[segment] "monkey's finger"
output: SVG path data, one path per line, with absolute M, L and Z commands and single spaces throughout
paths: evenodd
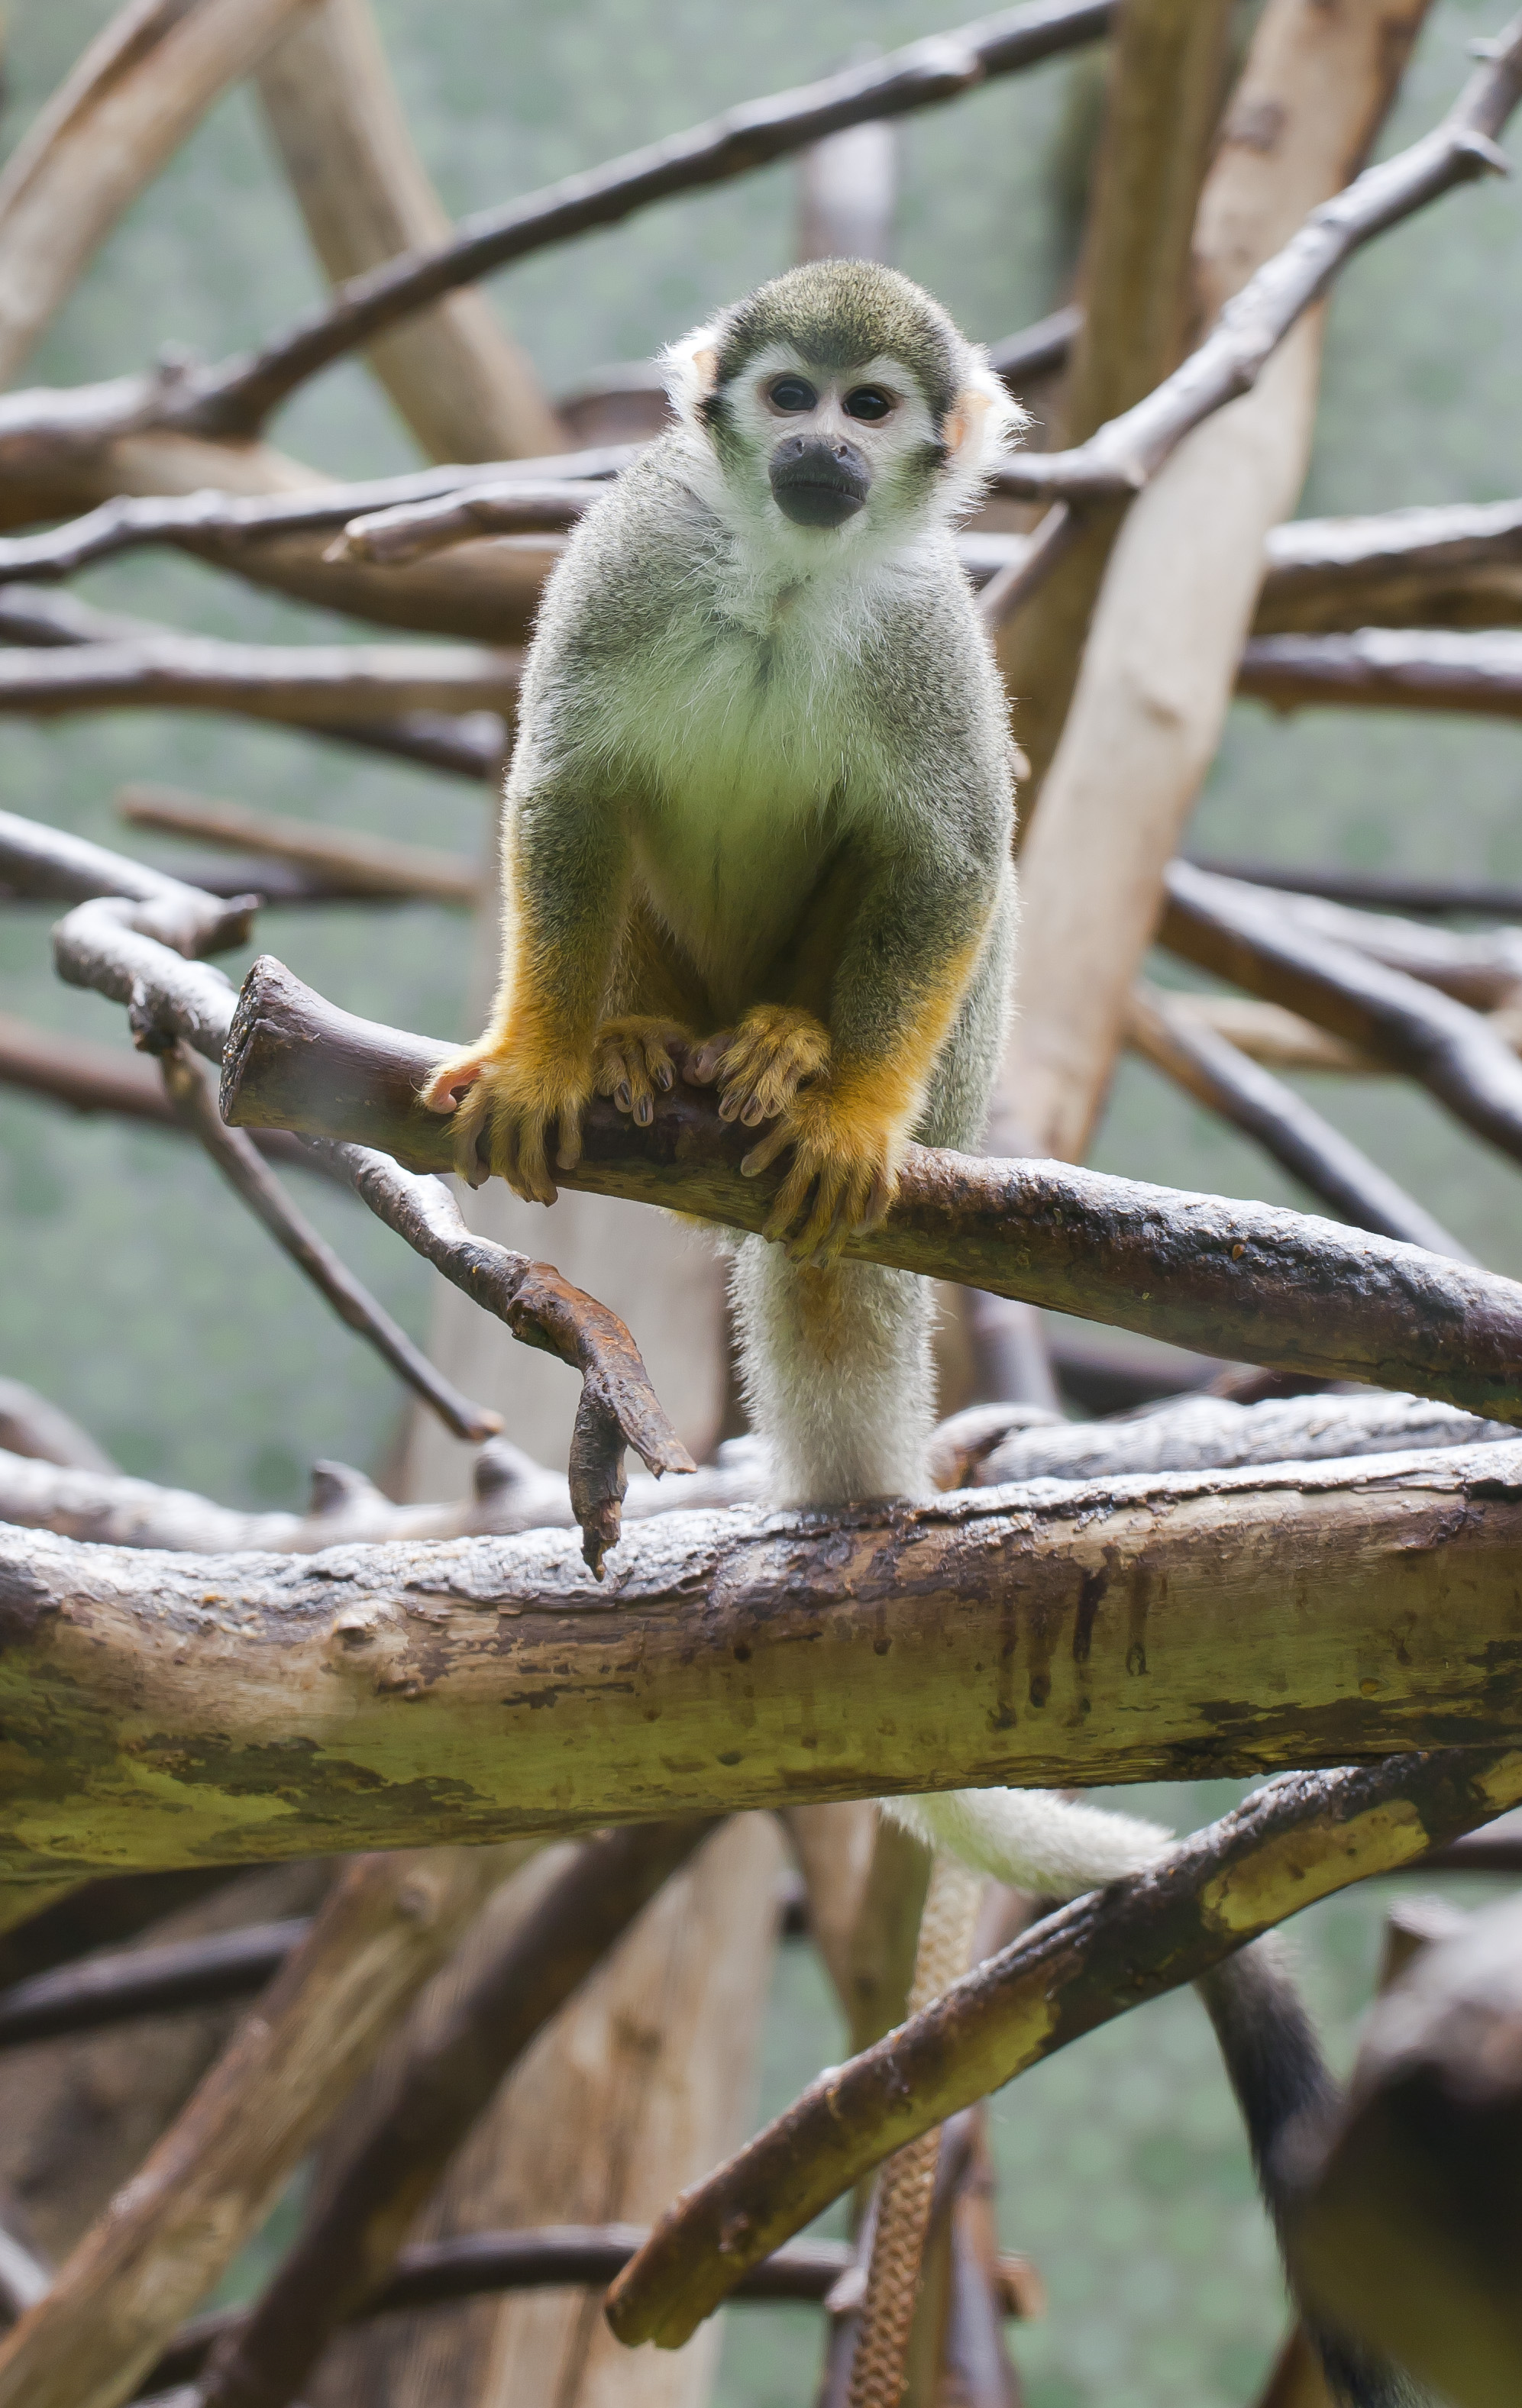
M 662 1093 L 669 1093 L 675 1083 L 676 1068 L 670 1047 L 681 1042 L 682 1033 L 676 1024 L 664 1024 L 642 1032 L 640 1040 L 645 1074 L 655 1089 Z
M 755 1177 L 771 1166 L 781 1153 L 795 1140 L 797 1132 L 790 1121 L 781 1119 L 742 1159 L 740 1168 L 743 1176 Z
M 546 1146 L 547 1123 L 537 1114 L 523 1118 L 517 1132 L 517 1146 L 519 1173 L 518 1191 L 527 1200 L 549 1204 L 556 1200 L 558 1192 L 547 1160 Z
M 559 1113 L 557 1138 L 556 1163 L 560 1169 L 567 1171 L 574 1169 L 581 1159 L 582 1146 L 581 1113 L 577 1107 L 567 1107 Z
M 790 1254 L 793 1250 L 792 1233 L 807 1210 L 818 1169 L 817 1162 L 796 1159 L 775 1198 L 764 1230 L 767 1238 L 787 1243 Z
M 682 1075 L 687 1082 L 701 1085 L 711 1085 L 719 1075 L 721 1066 L 735 1043 L 735 1031 L 726 1029 L 711 1036 L 688 1054 Z
M 788 1249 L 794 1260 L 806 1263 L 820 1255 L 826 1260 L 838 1249 L 840 1239 L 830 1243 L 849 1185 L 847 1177 L 836 1164 L 822 1167 L 815 1186 L 811 1207 L 795 1233 Z
M 421 1091 L 419 1099 L 425 1109 L 442 1115 L 453 1113 L 463 1098 L 481 1078 L 482 1066 L 477 1065 L 447 1065 L 439 1069 Z
M 488 1091 L 481 1086 L 469 1095 L 459 1110 L 451 1134 L 453 1166 L 457 1175 L 472 1188 L 481 1187 L 491 1175 L 491 1163 L 481 1157 L 481 1143 L 482 1134 L 490 1130 L 490 1099 Z

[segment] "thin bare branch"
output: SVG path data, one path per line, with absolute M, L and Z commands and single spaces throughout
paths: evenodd
M 1390 1176 L 1289 1087 L 1197 1018 L 1175 1012 L 1172 997 L 1160 990 L 1141 986 L 1133 991 L 1127 1039 L 1133 1050 L 1193 1096 L 1260 1144 L 1271 1156 L 1352 1225 L 1468 1263 L 1475 1258 Z
M 1003 1294 L 1251 1361 L 1426 1394 L 1510 1421 L 1522 1418 L 1522 1286 L 1434 1255 L 1258 1205 L 1188 1195 L 1046 1163 L 1002 1163 L 909 1147 L 896 1206 L 881 1227 L 849 1241 L 849 1254 Z M 423 1110 L 416 1097 L 446 1049 L 341 1013 L 266 955 L 247 978 L 223 1072 L 223 1112 L 231 1125 L 283 1126 L 373 1145 L 421 1169 L 450 1166 L 448 1122 Z M 740 1140 L 703 1093 L 683 1087 L 659 1101 L 648 1130 L 599 1102 L 586 1110 L 582 1161 L 565 1184 L 667 1205 L 739 1228 L 762 1228 L 772 1182 L 739 1175 Z M 1418 986 L 1417 995 L 1450 1012 L 1463 1010 Z M 1367 964 L 1370 977 L 1396 977 Z
M 63 830 L 0 810 L 0 877 L 13 894 L 33 898 L 70 901 L 104 896 L 122 897 L 136 906 L 130 924 L 189 959 L 248 943 L 257 897 L 246 895 L 227 902 L 208 896 L 164 872 Z
M 1176 860 L 1166 873 L 1168 901 L 1159 936 L 1170 950 L 1269 1000 L 1283 1004 L 1421 1082 L 1461 1120 L 1515 1159 L 1522 1159 L 1522 1064 L 1480 1014 L 1410 975 L 1322 934 L 1309 934 L 1275 897 Z
M 531 483 L 525 481 L 479 485 L 457 494 L 411 503 L 352 518 L 323 553 L 324 560 L 335 563 L 401 564 L 479 538 L 541 531 L 561 531 L 573 524 L 598 497 L 601 488 L 589 482 Z
M 1083 322 L 1083 308 L 1070 303 L 1030 325 L 989 346 L 990 363 L 1017 397 L 1027 385 L 1054 375 L 1065 366 Z
M 0 2344 L 0 2401 L 16 2408 L 113 2408 L 130 2395 L 183 2316 L 216 2281 L 266 2213 L 289 2174 L 494 1886 L 523 1856 L 522 1847 L 478 1851 L 449 1849 L 361 1858 L 342 1876 L 255 2014 L 244 2018 L 230 2044 L 125 2190 L 77 2246 L 49 2292 Z
M 132 783 L 118 791 L 118 813 L 132 825 L 250 850 L 314 873 L 327 890 L 366 896 L 414 897 L 470 906 L 481 899 L 482 882 L 481 869 L 466 856 L 384 839 L 369 834 L 264 813 L 234 803 L 209 801 L 156 784 Z
M 164 631 L 129 642 L 110 642 L 42 652 L 0 651 L 0 711 L 47 717 L 84 710 L 133 708 L 233 711 L 308 728 L 368 723 L 418 711 L 467 714 L 485 711 L 510 718 L 515 707 L 522 655 L 466 646 L 343 645 L 263 646 Z
M 0 1378 L 0 1447 L 17 1455 L 58 1467 L 110 1475 L 116 1469 L 112 1461 L 80 1426 L 56 1405 L 19 1381 Z
M 1110 21 L 1110 0 L 1028 0 L 1027 5 L 918 43 L 807 87 L 737 107 L 706 123 L 461 223 L 449 241 L 391 262 L 338 289 L 329 308 L 313 312 L 254 353 L 187 379 L 175 417 L 200 434 L 251 434 L 303 381 L 476 277 L 595 227 L 614 223 L 655 200 L 718 183 L 808 146 L 845 126 L 891 117 L 949 100 L 996 76 L 1012 73 L 1100 36 Z
M 298 1916 L 91 1957 L 88 1962 L 35 1976 L 0 1991 L 0 2050 L 71 2034 L 106 2028 L 120 2022 L 245 1998 L 264 1987 L 311 1928 L 310 1916 Z
M 322 0 L 305 9 L 265 60 L 257 79 L 260 96 L 311 240 L 330 280 L 337 283 L 409 251 L 448 239 L 452 223 L 410 136 L 368 0 Z M 449 462 L 553 450 L 559 431 L 532 366 L 481 294 L 464 290 L 370 348 L 370 365 L 427 454 Z
M 1445 915 L 1460 913 L 1500 920 L 1522 919 L 1522 887 L 1492 882 L 1436 880 L 1386 872 L 1352 871 L 1330 866 L 1296 866 L 1191 856 L 1197 867 L 1285 892 L 1320 896 L 1350 906 L 1394 913 Z
M 619 2339 L 678 2347 L 727 2294 L 737 2277 L 891 2152 L 1118 2014 L 1199 1977 L 1246 1942 L 1314 1900 L 1477 1826 L 1522 1793 L 1522 1755 L 1454 1749 L 1362 1770 L 1287 1775 L 1175 1848 L 1153 1871 L 1113 1884 L 1048 1917 L 869 2050 L 823 2075 L 746 2148 L 674 2206 L 610 2292 L 607 2314 Z
M 1459 934 L 1380 911 L 1352 909 L 1336 901 L 1307 894 L 1271 890 L 1271 899 L 1260 894 L 1258 900 L 1307 935 L 1348 946 L 1485 1012 L 1514 1006 L 1522 985 L 1522 934 L 1506 928 Z
M 337 1254 L 291 1201 L 246 1133 L 223 1124 L 209 1077 L 181 1039 L 160 1053 L 161 1074 L 172 1107 L 235 1192 L 336 1312 L 459 1438 L 479 1442 L 502 1429 L 502 1416 L 461 1395 L 351 1271 Z
M 1222 312 L 1212 330 L 1178 369 L 1146 396 L 1072 452 L 1027 454 L 999 470 L 996 488 L 1014 497 L 1078 501 L 1124 496 L 1142 490 L 1187 433 L 1228 401 L 1250 391 L 1281 341 L 1358 249 L 1457 186 L 1507 167 L 1497 142 L 1522 93 L 1522 19 L 1515 19 L 1485 50 L 1484 60 L 1441 124 L 1403 151 L 1368 169 L 1344 190 L 1314 209 L 1292 239 L 1256 272 Z
M 1237 690 L 1283 712 L 1314 705 L 1465 712 L 1522 719 L 1522 630 L 1405 629 L 1367 626 L 1349 634 L 1277 634 L 1253 637 L 1243 650 Z

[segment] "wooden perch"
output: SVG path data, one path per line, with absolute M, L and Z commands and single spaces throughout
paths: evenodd
M 12 384 L 19 366 L 59 308 L 104 237 L 221 93 L 248 73 L 309 0 L 129 0 L 90 46 L 17 146 L 0 177 L 0 384 Z
M 1258 1142 L 1271 1156 L 1352 1225 L 1468 1263 L 1475 1258 L 1413 1197 L 1292 1089 L 1237 1049 L 1219 1032 L 1171 1009 L 1173 998 L 1161 990 L 1140 986 L 1133 990 L 1127 1036 L 1130 1048 L 1214 1112 Z
M 1251 391 L 1275 350 L 1357 250 L 1456 186 L 1508 167 L 1497 141 L 1522 94 L 1522 20 L 1515 19 L 1484 50 L 1484 61 L 1441 124 L 1403 151 L 1368 169 L 1345 189 L 1315 208 L 1288 243 L 1262 266 L 1228 304 L 1209 334 L 1176 371 L 1133 407 L 1103 426 L 1073 451 L 1026 454 L 999 469 L 994 487 L 1011 497 L 1094 502 L 1141 491 L 1189 432 L 1230 399 Z
M 1255 634 L 1353 632 L 1370 626 L 1492 628 L 1522 623 L 1522 500 L 1409 508 L 1371 516 L 1290 522 L 1271 530 L 1267 542 L 1267 567 L 1255 623 Z
M 471 906 L 481 899 L 482 882 L 480 867 L 464 856 L 388 840 L 361 832 L 264 813 L 234 803 L 207 801 L 157 784 L 135 783 L 121 788 L 115 799 L 120 815 L 132 825 L 249 850 L 316 873 L 331 889 L 356 896 L 411 897 Z
M 788 2111 L 672 2208 L 609 2295 L 608 2317 L 620 2340 L 678 2347 L 725 2297 L 738 2276 L 892 2151 L 1114 2015 L 1194 1979 L 1302 1907 L 1375 1871 L 1402 1866 L 1426 1844 L 1459 1835 L 1522 1793 L 1522 1755 L 1453 1750 L 1362 1770 L 1285 1776 L 1219 1821 L 1180 1843 L 1153 1871 L 1113 1884 L 1048 1917 L 869 2050 L 820 2076 Z
M 391 720 L 353 719 L 336 721 L 323 709 L 311 715 L 297 707 L 283 714 L 286 723 L 340 743 L 409 759 L 477 781 L 499 774 L 508 737 L 502 718 L 494 710 L 469 710 L 459 716 L 430 710 L 409 710 Z M 87 647 L 93 658 L 114 652 L 138 658 L 144 649 L 160 662 L 185 664 L 179 646 L 188 639 L 151 624 L 94 611 L 67 595 L 44 595 L 15 585 L 0 586 L 0 635 L 15 645 L 42 648 Z M 208 664 L 204 648 L 192 666 L 203 677 Z M 266 655 L 259 666 L 266 672 L 271 665 Z M 15 657 L 0 652 L 0 662 Z
M 76 2033 L 98 2030 L 123 2021 L 245 1998 L 264 1987 L 310 1928 L 310 1917 L 292 1917 L 93 1957 L 27 1979 L 0 1991 L 0 2050 Z
M 1196 1197 L 1042 1162 L 994 1162 L 910 1146 L 896 1206 L 882 1227 L 849 1241 L 847 1253 L 1166 1338 L 1178 1344 L 1334 1379 L 1356 1378 L 1438 1398 L 1508 1421 L 1522 1420 L 1522 1286 L 1434 1255 L 1255 1204 Z M 266 955 L 246 979 L 223 1067 L 223 1116 L 234 1126 L 274 1125 L 359 1141 L 422 1169 L 450 1167 L 450 1125 L 416 1101 L 445 1048 L 342 1013 Z M 773 1182 L 739 1174 L 742 1142 L 703 1092 L 682 1087 L 660 1101 L 647 1130 L 598 1101 L 583 1116 L 583 1156 L 564 1184 L 673 1207 L 737 1228 L 761 1229 Z
M 128 2398 L 182 2317 L 219 2278 L 405 2009 L 452 1949 L 467 1922 L 522 1850 L 437 1850 L 359 1859 L 340 1879 L 299 1947 L 126 2189 L 75 2249 L 46 2295 L 0 2344 L 0 2401 L 7 2408 L 113 2408 Z
M 186 378 L 172 412 L 178 423 L 203 436 L 248 437 L 309 378 L 478 276 L 596 227 L 615 223 L 655 200 L 718 183 L 804 148 L 844 126 L 891 117 L 952 99 L 996 76 L 1015 72 L 1098 36 L 1111 19 L 1110 0 L 1028 0 L 1027 5 L 929 38 L 809 86 L 737 107 L 703 124 L 463 222 L 449 240 L 395 259 L 340 287 L 331 302 L 248 356 Z
M 397 2252 L 394 2272 L 359 2312 L 364 2319 L 459 2302 L 497 2293 L 572 2287 L 601 2291 L 623 2271 L 648 2236 L 648 2228 L 621 2224 L 471 2232 L 452 2239 L 413 2244 Z M 731 2294 L 734 2301 L 824 2303 L 851 2263 L 850 2246 L 842 2242 L 811 2240 L 791 2243 L 750 2271 Z M 247 2321 L 248 2310 L 209 2311 L 188 2323 L 167 2347 L 142 2385 L 139 2398 L 194 2379 L 213 2347 Z M 1025 2261 L 1010 2258 L 1001 2301 L 1006 2315 L 1027 2314 L 1030 2290 Z
M 1522 1533 L 1522 1448 L 1510 1443 L 1344 1461 L 974 1491 L 930 1503 L 772 1521 L 756 1512 L 662 1516 L 630 1528 L 599 1589 L 569 1531 L 296 1557 L 200 1556 L 86 1546 L 39 1531 L 0 1529 L 0 1595 L 7 1600 L 0 1698 L 8 1753 L 5 1877 L 56 1882 L 99 1869 L 256 1861 L 350 1847 L 481 1840 L 657 1817 L 1005 1781 L 1046 1786 L 1238 1773 L 1366 1758 L 1432 1741 L 1486 1748 L 1511 1740 L 1522 1704 L 1522 1615 L 1514 1571 Z
M 331 282 L 341 282 L 403 253 L 447 240 L 452 224 L 411 139 L 368 0 L 323 0 L 306 8 L 264 61 L 257 79 L 263 107 L 314 247 Z M 427 454 L 445 462 L 553 452 L 560 432 L 526 355 L 508 337 L 482 294 L 465 289 L 370 347 L 370 365 Z
M 584 1842 L 467 1980 L 437 2028 L 415 2037 L 386 2103 L 352 2143 L 323 2199 L 252 2312 L 221 2342 L 201 2377 L 200 2408 L 283 2408 L 299 2394 L 333 2332 L 360 2311 L 391 2273 L 410 2225 L 510 2068 L 713 1827 L 691 1818 L 608 1833 Z
M 1303 2135 L 1295 2171 L 1303 2188 L 1289 2222 L 1289 2250 L 1311 2299 L 1344 2328 L 1380 2348 L 1463 2408 L 1509 2408 L 1522 2382 L 1522 2320 L 1514 2269 L 1522 2216 L 1516 2176 L 1522 2110 L 1516 2069 L 1522 2028 L 1522 1914 L 1514 1899 L 1472 1918 L 1458 1933 L 1427 1947 L 1371 2012 L 1342 2124 L 1330 2134 Z
M 1408 974 L 1318 934 L 1311 936 L 1272 897 L 1176 860 L 1166 872 L 1167 901 L 1159 935 L 1170 950 L 1266 998 L 1286 1006 L 1419 1081 L 1457 1116 L 1515 1159 L 1522 1159 L 1522 1064 L 1479 1014 Z
M 1465 712 L 1510 718 L 1522 718 L 1522 632 L 1371 627 L 1350 634 L 1276 634 L 1252 637 L 1244 650 L 1238 676 L 1238 691 L 1285 713 L 1311 705 Z
M 333 1247 L 290 1200 L 247 1134 L 223 1125 L 207 1070 L 180 1039 L 161 1052 L 159 1061 L 165 1093 L 178 1117 L 201 1145 L 230 1187 L 337 1313 L 457 1437 L 476 1443 L 501 1430 L 502 1416 L 465 1397 L 436 1367 L 348 1268 Z

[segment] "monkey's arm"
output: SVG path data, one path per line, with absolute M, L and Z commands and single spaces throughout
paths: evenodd
M 504 826 L 501 975 L 491 1020 L 481 1040 L 442 1066 L 422 1098 L 432 1110 L 455 1112 L 455 1168 L 474 1185 L 484 1177 L 477 1143 L 483 1136 L 491 1168 L 529 1199 L 552 1203 L 557 1194 L 549 1152 L 553 1127 L 557 1167 L 569 1169 L 580 1155 L 580 1111 L 593 1090 L 596 1038 L 627 908 L 630 848 L 627 811 L 583 773 L 568 767 L 510 790 Z
M 902 1149 L 922 1109 L 937 1063 L 976 974 L 999 890 L 998 852 L 1000 813 L 991 810 L 985 842 L 931 812 L 894 812 L 879 838 L 865 839 L 858 902 L 845 925 L 828 997 L 829 1061 L 823 1076 L 800 1090 L 743 1166 L 754 1176 L 791 1145 L 794 1156 L 767 1228 L 799 1258 L 828 1257 L 853 1230 L 873 1226 L 892 1202 Z

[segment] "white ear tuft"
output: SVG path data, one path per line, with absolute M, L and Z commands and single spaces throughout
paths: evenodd
M 987 475 L 1013 447 L 1030 422 L 1029 414 L 1014 400 L 982 350 L 974 351 L 972 367 L 948 422 L 947 434 L 957 455 L 957 466 L 971 476 Z
M 700 403 L 713 390 L 718 366 L 718 332 L 714 326 L 706 323 L 663 350 L 658 360 L 670 401 L 679 417 L 688 424 L 696 424 Z

